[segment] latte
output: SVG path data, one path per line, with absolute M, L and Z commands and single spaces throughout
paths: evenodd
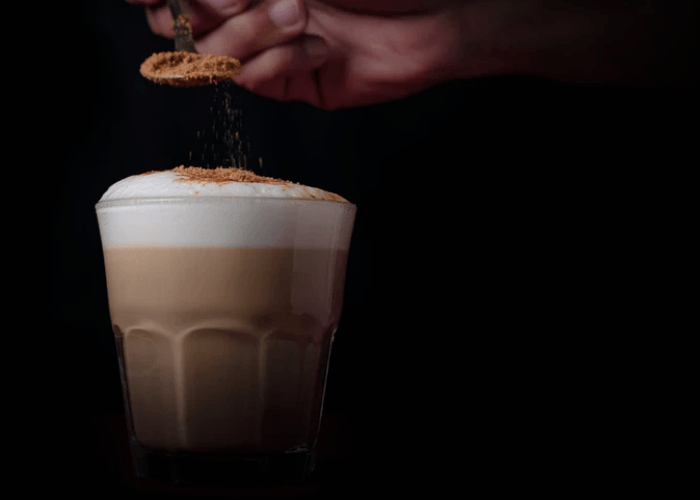
M 346 263 L 356 207 L 342 198 L 322 190 L 266 178 L 234 169 L 180 169 L 131 177 L 112 186 L 96 206 L 104 252 L 110 313 L 117 345 L 132 442 L 137 456 L 149 453 L 214 454 L 236 457 L 262 457 L 281 453 L 312 454 L 319 427 L 327 368 L 332 340 L 340 319 Z

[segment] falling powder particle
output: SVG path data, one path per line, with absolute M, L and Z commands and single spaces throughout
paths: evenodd
M 216 86 L 214 93 L 214 104 L 211 108 L 212 114 L 212 124 L 210 128 L 198 132 L 198 140 L 192 151 L 192 156 L 199 159 L 202 165 L 209 168 L 213 168 L 218 166 L 248 169 L 250 161 L 250 143 L 243 129 L 242 111 L 235 85 L 231 82 L 224 82 Z

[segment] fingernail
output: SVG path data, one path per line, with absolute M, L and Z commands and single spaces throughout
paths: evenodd
M 281 0 L 274 3 L 268 8 L 268 15 L 271 21 L 277 26 L 281 28 L 292 26 L 299 20 L 299 8 L 295 0 Z
M 314 64 L 322 63 L 327 57 L 329 53 L 329 48 L 325 42 L 321 39 L 312 39 L 305 44 L 305 48 L 310 58 Z

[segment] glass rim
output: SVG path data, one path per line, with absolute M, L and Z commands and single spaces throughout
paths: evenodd
M 295 198 L 264 197 L 258 196 L 172 196 L 170 197 L 153 197 L 125 198 L 101 201 L 98 201 L 95 206 L 96 210 L 128 206 L 153 205 L 180 204 L 184 202 L 197 204 L 201 203 L 218 204 L 232 203 L 246 201 L 254 202 L 277 203 L 297 205 L 317 204 L 345 206 L 352 209 L 356 209 L 356 205 L 349 202 L 338 201 L 334 200 L 326 200 Z

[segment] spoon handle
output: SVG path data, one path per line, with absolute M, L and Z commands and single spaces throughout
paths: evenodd
M 192 37 L 191 26 L 186 14 L 183 14 L 180 4 L 178 0 L 169 0 L 167 1 L 174 23 L 173 27 L 175 35 L 175 51 L 196 53 L 196 51 Z

